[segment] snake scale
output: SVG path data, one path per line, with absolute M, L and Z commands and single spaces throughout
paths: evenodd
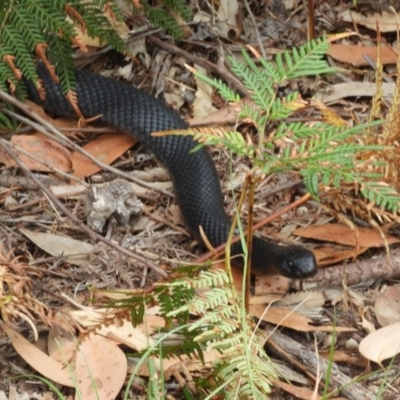
M 193 153 L 190 151 L 198 144 L 192 137 L 172 135 L 161 137 L 152 137 L 151 132 L 181 129 L 186 129 L 187 125 L 177 113 L 158 100 L 128 84 L 87 72 L 76 70 L 76 89 L 79 109 L 86 119 L 101 115 L 100 121 L 133 135 L 146 145 L 167 168 L 173 181 L 178 202 L 189 229 L 195 237 L 199 239 L 199 227 L 201 226 L 211 245 L 215 247 L 226 242 L 231 226 L 231 221 L 224 209 L 223 197 L 217 172 L 213 162 L 205 147 Z M 316 261 L 312 252 L 301 246 L 281 246 L 254 236 L 251 261 L 252 271 L 255 275 L 276 274 L 292 278 L 300 279 L 312 276 L 316 273 Z M 40 99 L 38 92 L 32 83 L 26 83 L 28 98 L 43 106 L 45 110 L 60 116 L 76 117 L 74 110 L 65 98 L 59 85 L 53 81 L 43 64 L 38 66 L 38 72 L 46 93 L 45 100 Z M 232 244 L 231 254 L 242 254 L 241 244 Z

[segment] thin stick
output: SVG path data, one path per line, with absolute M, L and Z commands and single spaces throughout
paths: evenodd
M 149 189 L 157 191 L 170 197 L 174 197 L 173 194 L 161 189 L 156 189 L 148 183 L 134 177 L 104 163 L 83 149 L 63 134 L 51 124 L 31 110 L 28 106 L 2 90 L 0 90 L 0 98 L 6 101 L 20 109 L 26 114 L 38 122 L 37 124 L 33 121 L 18 114 L 4 108 L 2 112 L 30 126 L 39 131 L 48 137 L 64 146 L 69 147 L 88 158 L 90 160 L 103 169 L 110 171 L 117 175 L 129 180 Z
M 288 205 L 282 208 L 273 214 L 267 217 L 263 220 L 256 224 L 251 228 L 255 231 L 269 223 L 292 209 L 304 203 L 310 199 L 311 195 L 308 193 L 299 199 Z M 215 253 L 207 253 L 202 256 L 193 262 L 198 264 L 202 263 L 206 261 L 210 258 L 214 256 L 223 254 L 224 250 L 226 246 L 226 242 L 215 248 Z M 237 235 L 232 240 L 230 243 L 231 245 L 238 242 L 241 236 Z M 248 235 L 250 229 L 246 229 L 244 232 L 245 235 Z

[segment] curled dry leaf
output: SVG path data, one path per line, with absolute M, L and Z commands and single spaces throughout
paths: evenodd
M 97 334 L 101 335 L 123 344 L 137 351 L 141 351 L 154 343 L 154 341 L 149 335 L 154 325 L 160 326 L 164 326 L 164 321 L 160 318 L 152 318 L 143 323 L 134 328 L 130 321 L 124 320 L 115 320 L 112 324 L 110 318 L 105 310 L 96 310 L 88 307 L 82 310 L 73 310 L 69 312 L 72 319 L 86 328 L 91 328 L 95 329 Z
M 239 12 L 239 6 L 237 0 L 223 0 L 218 3 L 220 4 L 217 13 L 220 21 L 215 27 L 220 35 L 226 38 L 232 37 L 232 35 L 235 31 L 236 35 L 238 35 L 240 31 L 238 24 L 237 15 Z
M 256 276 L 255 281 L 254 292 L 255 296 L 259 296 L 274 293 L 276 294 L 281 293 L 287 293 L 290 288 L 290 279 L 282 276 L 276 275 L 267 275 L 263 276 Z
M 316 291 L 308 292 L 307 290 L 298 292 L 287 294 L 281 299 L 275 302 L 274 305 L 276 307 L 281 307 L 299 310 L 306 308 L 320 308 L 325 304 L 326 300 L 324 293 Z
M 400 351 L 400 322 L 387 326 L 372 332 L 361 341 L 359 347 L 359 351 L 364 357 L 381 365 L 382 361 L 396 356 Z

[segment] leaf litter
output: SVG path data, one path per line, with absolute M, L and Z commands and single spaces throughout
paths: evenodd
M 57 287 L 70 294 L 82 292 L 84 302 L 89 301 L 88 286 L 117 288 L 123 286 L 138 287 L 151 282 L 156 277 L 143 275 L 141 267 L 103 247 L 96 250 L 79 231 L 62 218 L 43 201 L 27 209 L 32 216 L 40 217 L 29 221 L 29 229 L 19 227 L 19 231 L 29 238 L 36 248 L 14 230 L 12 248 L 17 249 L 29 260 L 35 260 L 34 266 L 22 266 L 14 259 L 3 260 L 3 290 L 6 284 L 15 295 L 5 311 L 11 322 L 24 316 L 29 320 L 31 329 L 35 332 L 36 316 L 45 321 L 62 325 L 60 315 L 54 316 L 42 305 L 33 298 L 21 296 L 36 277 L 50 274 L 38 288 L 58 292 Z M 80 309 L 67 308 L 69 323 L 74 322 L 79 338 L 72 336 L 63 343 L 49 334 L 49 343 L 53 342 L 51 356 L 36 352 L 30 343 L 9 326 L 2 325 L 17 351 L 34 369 L 56 382 L 70 387 L 73 374 L 62 364 L 66 361 L 73 365 L 81 378 L 78 385 L 88 400 L 92 394 L 90 384 L 95 380 L 100 391 L 105 381 L 110 382 L 107 393 L 101 392 L 100 398 L 116 398 L 128 371 L 125 356 L 116 344 L 123 344 L 135 350 L 143 349 L 151 339 L 149 326 L 162 326 L 162 322 L 157 315 L 148 316 L 148 325 L 134 328 L 126 315 L 105 315 L 104 310 L 88 307 Z M 358 307 L 353 312 L 353 318 L 361 318 L 367 322 L 371 333 L 361 341 L 359 351 L 366 358 L 379 364 L 398 353 L 398 312 L 395 300 L 397 289 L 389 290 L 382 294 L 370 289 L 365 290 L 370 298 L 377 297 L 373 312 L 368 305 L 368 298 L 356 298 L 344 287 L 337 295 L 335 302 Z M 398 238 L 386 236 L 384 241 L 381 235 L 372 229 L 362 228 L 357 235 L 348 226 L 312 226 L 294 214 L 288 214 L 265 231 L 268 237 L 288 239 L 284 231 L 284 225 L 296 219 L 301 228 L 292 230 L 297 235 L 347 246 L 340 257 L 337 246 L 325 247 L 318 256 L 319 260 L 329 259 L 330 264 L 354 257 L 374 247 L 383 247 L 386 240 L 389 244 L 398 242 Z M 258 293 L 265 295 L 263 288 L 280 288 L 276 297 L 251 306 L 253 314 L 264 318 L 264 305 L 277 299 L 286 304 L 272 307 L 265 321 L 299 331 L 352 332 L 356 324 L 341 317 L 344 325 L 336 327 L 320 316 L 311 318 L 301 313 L 308 303 L 320 312 L 326 301 L 334 302 L 331 297 L 321 295 L 327 288 L 291 299 L 282 293 L 288 289 L 287 283 L 276 283 L 274 277 L 270 283 L 259 283 Z M 122 240 L 129 245 L 140 247 L 140 240 L 144 244 L 142 252 L 151 252 L 159 259 L 187 260 L 193 250 L 193 243 L 186 244 L 182 251 L 178 249 L 185 239 L 177 237 L 176 231 L 168 228 L 161 231 L 159 221 L 146 233 L 144 228 L 136 237 L 110 229 L 114 240 Z M 46 164 L 80 178 L 99 173 L 100 169 L 76 153 L 72 154 L 73 168 L 66 148 L 50 142 L 47 138 L 34 150 L 27 137 L 19 136 L 19 146 L 43 159 L 51 160 Z M 112 134 L 112 147 L 108 137 L 89 139 L 82 145 L 109 164 L 119 158 L 122 166 L 136 163 L 133 155 L 122 156 L 131 145 L 127 137 Z M 347 44 L 331 46 L 330 55 L 340 61 L 352 65 L 362 65 L 360 54 L 368 53 L 373 59 L 377 53 L 375 49 L 361 50 Z M 368 21 L 353 13 L 352 20 L 375 30 L 377 18 L 380 25 L 393 29 L 391 16 L 382 13 L 370 16 Z M 238 28 L 234 1 L 226 16 L 226 22 L 219 25 L 220 34 L 227 37 Z M 194 103 L 193 115 L 208 116 L 207 111 L 213 102 L 212 92 L 207 88 L 201 95 L 204 102 Z M 258 210 L 261 216 L 268 214 L 282 201 L 281 197 L 272 195 Z M 84 218 L 85 212 L 80 197 L 65 195 L 77 214 Z M 226 173 L 225 165 L 229 155 L 219 148 L 214 154 L 219 170 Z M 190 360 L 162 360 L 165 371 L 179 367 Z M 159 195 L 150 192 L 146 194 L 154 204 L 168 207 L 169 198 L 160 200 Z M 36 199 L 30 192 L 24 200 L 22 190 L 14 188 L 12 193 L 21 201 Z M 43 172 L 47 168 L 26 160 L 32 170 Z M 65 304 L 62 299 L 49 295 L 46 300 L 55 300 L 60 308 Z M 106 366 L 109 357 L 116 361 L 112 372 Z M 384 62 L 391 62 L 389 50 L 383 49 Z M 71 258 L 71 251 L 84 256 L 82 260 Z M 172 225 L 180 222 L 173 210 Z M 235 285 L 241 286 L 240 272 L 235 279 Z M 215 359 L 218 354 L 207 354 L 208 361 Z M 164 240 L 168 235 L 174 236 L 172 243 Z M 315 323 L 328 322 L 328 325 L 315 327 Z M 357 365 L 349 356 L 346 361 L 351 365 Z M 358 108 L 356 104 L 349 102 L 348 107 Z M 54 348 L 54 343 L 61 345 L 57 352 Z M 46 155 L 36 152 L 46 150 Z M 93 176 L 94 184 L 99 176 Z M 23 218 L 18 223 L 27 223 Z M 79 288 L 79 281 L 85 283 Z M 315 217 L 311 211 L 309 218 Z M 75 129 L 75 122 L 70 123 Z

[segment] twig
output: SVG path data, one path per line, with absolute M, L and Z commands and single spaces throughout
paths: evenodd
M 389 254 L 383 253 L 377 256 L 349 263 L 345 262 L 341 265 L 337 265 L 329 267 L 319 268 L 316 275 L 301 282 L 302 287 L 305 289 L 324 286 L 329 287 L 342 286 L 344 281 L 348 287 L 362 282 L 372 281 L 383 278 L 388 280 L 397 279 L 400 275 L 400 249 L 396 249 L 390 250 Z M 300 282 L 294 282 L 293 287 L 297 287 Z
M 64 146 L 69 147 L 88 158 L 94 163 L 100 167 L 126 179 L 149 189 L 157 191 L 170 197 L 174 197 L 173 194 L 161 189 L 156 189 L 150 184 L 127 174 L 102 162 L 69 139 L 51 124 L 31 110 L 30 108 L 4 91 L 0 90 L 0 98 L 6 101 L 20 109 L 30 117 L 39 123 L 36 123 L 30 119 L 6 109 L 2 109 L 2 112 L 30 126 L 39 131 L 48 137 Z
M 223 65 L 216 65 L 205 59 L 197 56 L 182 49 L 168 42 L 163 41 L 153 36 L 149 36 L 148 39 L 149 40 L 158 46 L 176 55 L 183 57 L 191 62 L 199 65 L 215 73 L 225 80 L 230 81 L 235 88 L 243 94 L 249 97 L 250 95 L 248 90 L 237 77 L 233 74 Z
M 259 229 L 277 218 L 307 201 L 312 197 L 308 192 L 307 194 L 303 196 L 299 199 L 277 211 L 256 224 L 252 227 L 252 231 L 255 231 Z M 202 263 L 206 261 L 210 258 L 214 256 L 223 254 L 224 250 L 226 246 L 226 243 L 221 244 L 221 245 L 214 249 L 214 252 L 208 252 L 193 262 L 198 264 Z M 239 234 L 232 239 L 231 244 L 237 243 L 241 239 Z M 249 232 L 249 229 L 247 229 L 243 232 L 246 236 Z
M 256 21 L 252 12 L 249 5 L 247 0 L 244 0 L 244 3 L 255 30 L 256 35 L 258 44 L 263 58 L 266 59 L 266 53 L 264 47 L 262 43 L 261 37 L 258 29 Z

